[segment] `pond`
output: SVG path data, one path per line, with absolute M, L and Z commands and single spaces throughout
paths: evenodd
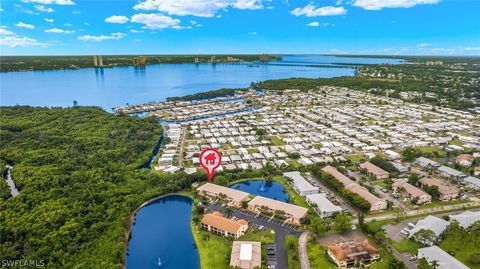
M 145 206 L 138 211 L 132 230 L 131 239 L 128 244 L 128 253 L 126 261 L 126 269 L 132 269 L 141 268 L 170 269 L 183 268 L 196 269 L 200 268 L 199 254 L 196 248 L 190 225 L 192 205 L 192 201 L 190 198 L 178 195 L 170 195 L 161 198 Z
M 288 193 L 282 185 L 276 181 L 270 180 L 254 179 L 256 180 L 252 180 L 244 181 L 231 185 L 230 188 L 231 188 L 247 192 L 251 194 L 265 197 L 280 201 L 287 202 L 289 201 L 289 197 Z

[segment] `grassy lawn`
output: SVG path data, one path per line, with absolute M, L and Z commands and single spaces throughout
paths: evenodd
M 264 243 L 274 243 L 275 239 L 275 235 L 272 230 L 258 230 L 250 229 L 246 234 L 239 238 L 239 240 L 244 241 L 258 241 Z
M 422 147 L 420 148 L 419 148 L 422 153 L 427 154 L 436 152 L 436 155 L 439 157 L 446 157 L 446 153 L 443 149 L 436 147 Z
M 351 161 L 351 162 L 356 163 L 364 162 L 366 159 L 366 157 L 362 155 L 358 154 L 353 154 L 355 155 L 352 155 L 344 156 Z
M 276 136 L 270 136 L 269 139 L 273 146 L 276 146 L 285 145 L 285 143 L 280 137 Z
M 285 242 L 287 251 L 288 261 L 288 269 L 301 269 L 300 261 L 298 251 L 298 240 L 295 236 L 291 235 L 287 235 L 285 238 Z
M 480 253 L 480 244 L 478 244 L 478 232 L 474 234 L 470 235 L 461 231 L 456 233 L 448 234 L 445 236 L 439 245 L 439 247 L 448 252 L 452 252 L 449 254 L 454 254 L 453 256 L 467 266 L 472 269 L 480 269 L 480 264 L 473 263 L 470 259 L 472 255 L 476 253 Z
M 448 144 L 452 145 L 463 146 L 463 142 L 457 139 L 453 139 L 449 141 Z
M 300 166 L 298 162 L 295 160 L 290 159 L 290 160 L 287 161 L 288 164 L 294 168 L 298 168 Z
M 418 243 L 414 241 L 407 238 L 405 238 L 398 242 L 397 242 L 393 240 L 391 242 L 394 248 L 398 250 L 399 252 L 404 253 L 409 253 L 416 256 L 418 248 L 421 248 L 421 245 Z
M 311 268 L 314 269 L 332 269 L 336 268 L 336 266 L 328 260 L 327 254 L 325 254 L 325 252 L 327 248 L 325 247 L 320 246 L 317 242 L 313 241 L 309 241 L 307 244 L 307 251 Z
M 200 229 L 197 234 L 195 227 L 194 228 L 192 224 L 192 231 L 199 254 L 200 258 L 201 269 L 229 269 L 230 256 L 232 243 L 233 241 L 223 237 L 209 233 Z M 210 239 L 206 241 L 202 239 L 204 234 L 210 235 Z
M 259 151 L 255 148 L 250 148 L 248 149 L 247 150 L 249 154 L 257 153 Z
M 452 200 L 450 201 L 434 201 L 430 203 L 424 204 L 419 207 L 419 209 L 431 208 L 443 206 L 460 204 L 464 203 L 468 203 L 466 201 L 460 200 Z

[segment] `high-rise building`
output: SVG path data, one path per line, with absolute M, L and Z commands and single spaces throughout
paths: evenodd
M 133 59 L 133 62 L 134 66 L 145 66 L 146 64 L 146 57 L 144 56 L 138 56 Z
M 93 56 L 93 60 L 95 68 L 96 67 L 102 67 L 103 65 L 103 61 L 102 56 Z

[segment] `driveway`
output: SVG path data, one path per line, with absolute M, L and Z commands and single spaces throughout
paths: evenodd
M 254 213 L 240 209 L 234 208 L 231 216 L 234 216 L 240 219 L 243 219 L 258 226 L 263 226 L 270 229 L 274 230 L 275 234 L 275 238 L 277 265 L 277 269 L 287 269 L 288 265 L 287 251 L 285 245 L 285 236 L 288 234 L 300 237 L 301 233 L 296 230 L 297 226 L 286 224 L 282 222 L 270 219 L 266 217 L 260 215 L 258 216 Z M 205 207 L 213 211 L 221 211 L 226 207 L 216 204 L 209 204 Z
M 310 265 L 307 252 L 307 243 L 310 232 L 308 231 L 306 231 L 302 233 L 299 239 L 299 245 L 298 250 L 300 259 L 301 267 L 303 269 L 310 269 Z

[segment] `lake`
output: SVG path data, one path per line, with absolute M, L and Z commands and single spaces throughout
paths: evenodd
M 188 268 L 195 269 L 200 267 L 199 257 L 191 231 L 190 224 L 192 204 L 192 200 L 187 197 L 176 195 L 169 195 L 161 198 L 147 205 L 139 210 L 136 217 L 136 223 L 132 228 L 131 239 L 128 244 L 128 255 L 126 261 L 126 268 L 130 269 L 143 268 L 167 269 Z
M 249 181 L 244 181 L 231 185 L 230 188 L 240 190 L 251 194 L 265 197 L 280 201 L 287 202 L 289 201 L 289 196 L 287 192 L 283 186 L 279 183 L 275 181 L 271 180 L 247 180 Z
M 403 60 L 398 59 L 341 57 L 313 55 L 283 55 L 281 61 L 271 62 L 271 65 L 223 64 L 166 64 L 148 65 L 145 70 L 138 70 L 131 67 L 119 67 L 99 69 L 91 68 L 76 70 L 37 71 L 0 73 L 0 105 L 4 106 L 13 105 L 52 106 L 72 106 L 75 99 L 79 105 L 91 105 L 100 106 L 109 111 L 114 107 L 129 104 L 139 104 L 154 101 L 162 101 L 169 97 L 179 96 L 223 88 L 232 88 L 247 87 L 251 82 L 292 77 L 323 78 L 354 75 L 354 68 L 322 67 L 313 67 L 314 63 L 324 65 L 344 63 L 365 64 L 386 63 L 397 64 Z

